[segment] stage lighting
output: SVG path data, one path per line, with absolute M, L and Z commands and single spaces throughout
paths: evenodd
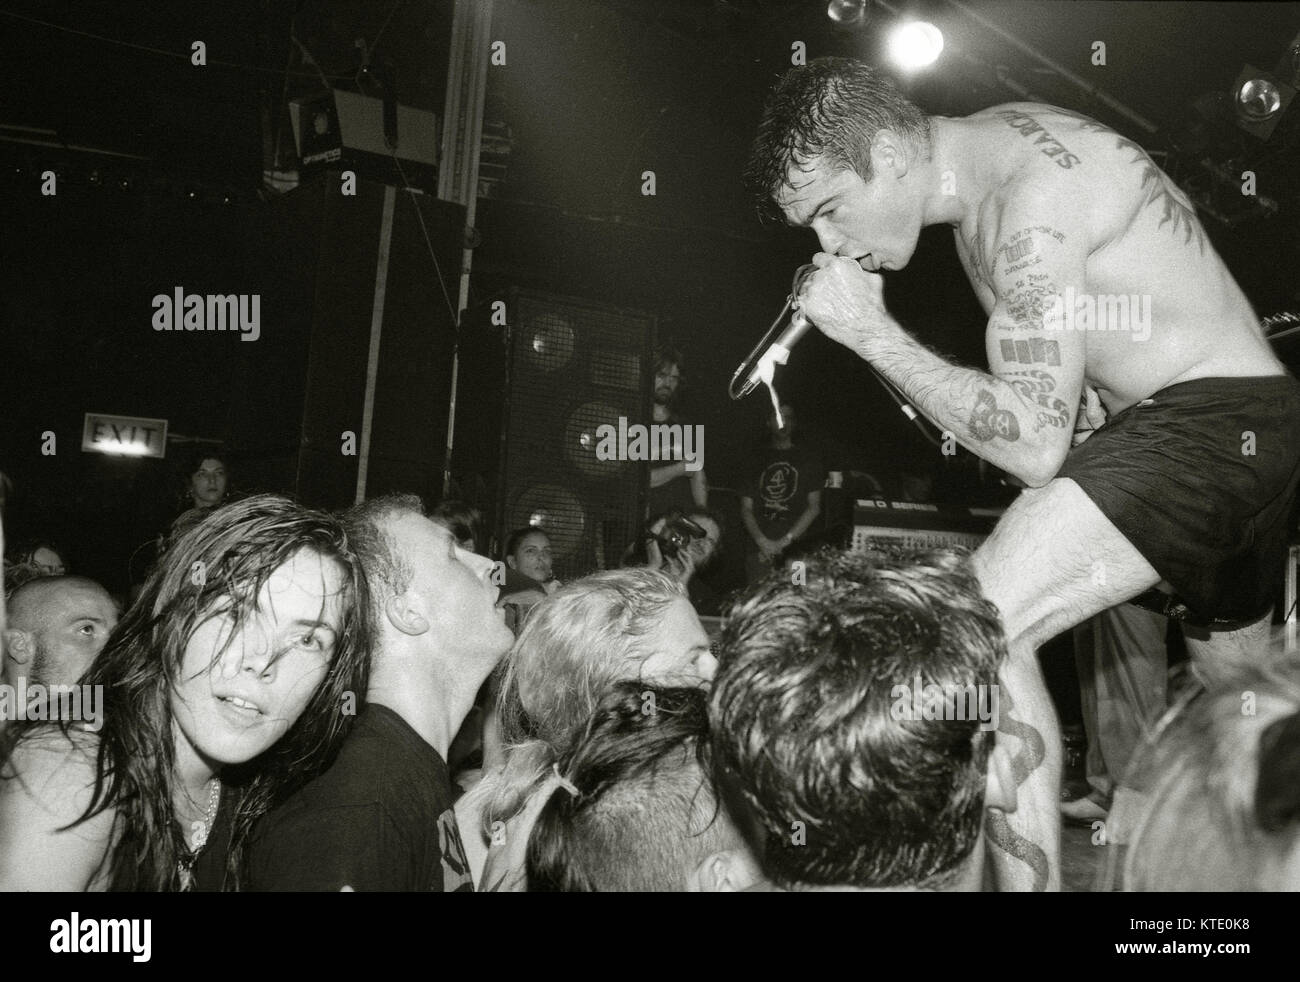
M 1232 98 L 1235 120 L 1238 127 L 1262 140 L 1268 140 L 1296 94 L 1296 89 L 1275 77 L 1248 64 L 1240 72 L 1234 85 Z
M 904 23 L 894 28 L 889 35 L 888 48 L 890 58 L 900 69 L 911 70 L 927 67 L 936 61 L 943 49 L 943 36 L 941 31 L 931 23 L 918 21 Z
M 1257 122 L 1272 118 L 1281 108 L 1281 96 L 1277 87 L 1271 80 L 1255 78 L 1247 80 L 1238 89 L 1236 95 L 1236 109 L 1248 121 Z
M 847 29 L 854 29 L 862 27 L 867 22 L 867 0 L 830 0 L 827 9 L 827 16 L 839 27 Z

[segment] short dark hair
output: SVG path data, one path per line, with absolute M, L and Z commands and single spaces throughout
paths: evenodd
M 402 553 L 390 531 L 385 527 L 388 521 L 405 514 L 424 515 L 423 503 L 417 495 L 408 493 L 392 493 L 367 500 L 343 513 L 343 522 L 353 549 L 359 560 L 370 588 L 369 595 L 375 624 L 382 623 L 384 606 L 389 596 L 400 595 L 408 590 L 415 570 Z
M 546 530 L 538 526 L 529 525 L 512 531 L 507 538 L 504 550 L 504 557 L 513 557 L 523 541 L 529 534 L 541 534 L 547 537 L 548 541 L 550 537 Z
M 579 793 L 558 787 L 541 810 L 531 832 L 527 852 L 528 885 L 532 892 L 643 892 L 685 890 L 688 874 L 707 856 L 743 842 L 712 791 L 709 762 L 707 693 L 697 688 L 652 688 L 641 682 L 619 682 L 612 687 L 600 703 L 582 738 L 558 762 L 557 769 Z
M 786 220 L 773 198 L 782 187 L 790 187 L 788 171 L 793 166 L 802 169 L 814 158 L 821 157 L 856 172 L 865 182 L 871 179 L 870 148 L 879 129 L 891 129 L 920 147 L 929 148 L 929 122 L 920 109 L 902 95 L 895 84 L 877 69 L 853 59 L 825 57 L 787 71 L 774 88 L 766 103 L 745 173 L 745 183 L 755 197 L 761 217 L 780 222 Z
M 718 782 L 733 781 L 765 834 L 765 872 L 782 885 L 941 886 L 978 842 L 993 733 L 981 730 L 978 719 L 898 719 L 896 687 L 934 684 L 942 688 L 994 683 L 1006 648 L 997 608 L 984 597 L 965 557 L 941 550 L 880 559 L 857 553 L 825 551 L 806 562 L 803 586 L 775 576 L 732 610 L 722 631 L 711 701 L 711 720 Z
M 457 500 L 446 500 L 434 507 L 428 514 L 429 518 L 441 524 L 444 522 L 457 540 L 471 539 L 474 544 L 476 552 L 481 547 L 482 527 L 482 514 L 479 509 L 465 502 Z
M 229 472 L 230 468 L 230 455 L 224 450 L 214 446 L 198 446 L 188 450 L 181 459 L 182 473 L 182 479 L 187 482 L 201 467 L 203 462 L 210 459 L 217 461 Z

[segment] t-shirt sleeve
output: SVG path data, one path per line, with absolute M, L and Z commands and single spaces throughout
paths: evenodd
M 338 892 L 347 887 L 357 892 L 413 889 L 413 885 L 394 881 L 409 869 L 409 862 L 402 859 L 395 838 L 396 831 L 378 803 L 312 810 L 281 819 L 274 829 L 253 843 L 250 885 L 256 891 L 279 892 L 287 891 Z

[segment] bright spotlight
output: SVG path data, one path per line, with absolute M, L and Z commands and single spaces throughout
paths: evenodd
M 914 21 L 901 24 L 892 30 L 888 39 L 889 58 L 899 67 L 908 70 L 924 68 L 932 64 L 936 61 L 943 49 L 943 37 L 941 31 L 934 25 L 928 22 Z

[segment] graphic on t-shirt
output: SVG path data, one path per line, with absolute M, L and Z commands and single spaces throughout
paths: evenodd
M 437 821 L 440 845 L 444 892 L 464 892 L 473 890 L 473 882 L 468 861 L 453 810 L 449 809 L 440 814 Z
M 776 521 L 788 515 L 791 510 L 790 505 L 798 490 L 798 471 L 790 461 L 777 461 L 767 466 L 760 477 L 759 488 L 764 516 L 769 521 Z

